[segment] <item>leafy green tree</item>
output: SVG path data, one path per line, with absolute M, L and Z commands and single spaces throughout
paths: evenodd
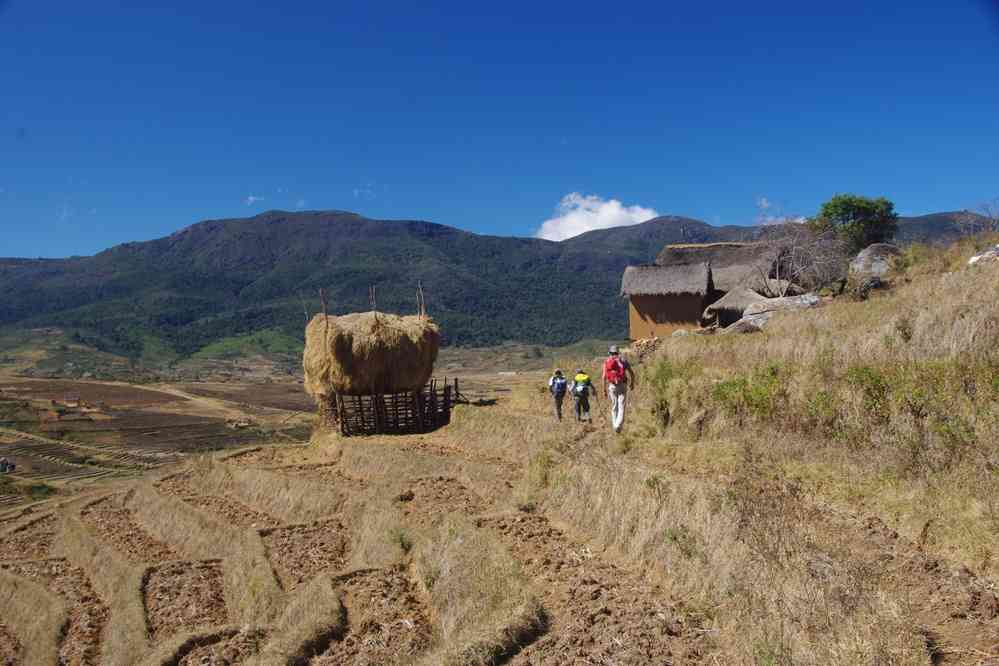
M 896 233 L 898 216 L 895 212 L 893 203 L 882 196 L 876 199 L 850 194 L 837 194 L 823 204 L 818 215 L 811 222 L 812 227 L 818 231 L 834 230 L 851 252 L 857 252 L 873 243 L 890 241 Z

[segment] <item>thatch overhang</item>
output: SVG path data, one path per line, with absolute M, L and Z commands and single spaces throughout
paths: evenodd
M 639 296 L 663 296 L 684 294 L 706 296 L 714 290 L 711 267 L 705 263 L 670 266 L 647 265 L 641 266 L 629 266 L 625 269 L 622 279 L 621 293 L 622 297 Z
M 677 244 L 665 246 L 656 259 L 656 265 L 674 267 L 695 264 L 710 263 L 714 288 L 727 292 L 742 286 L 751 286 L 770 276 L 777 253 L 773 247 L 764 243 L 752 242 L 720 242 L 699 244 Z

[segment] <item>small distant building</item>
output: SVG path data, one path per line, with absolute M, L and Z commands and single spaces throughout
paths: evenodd
M 628 266 L 623 273 L 621 295 L 629 299 L 629 336 L 632 340 L 667 336 L 679 328 L 698 326 L 704 311 L 718 296 L 714 286 L 711 266 L 707 263 L 666 266 Z

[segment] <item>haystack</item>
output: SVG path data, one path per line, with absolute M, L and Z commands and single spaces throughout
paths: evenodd
M 306 391 L 311 395 L 328 397 L 335 393 L 343 395 L 366 395 L 415 391 L 422 388 L 431 378 L 440 343 L 440 334 L 437 326 L 430 318 L 423 316 L 403 316 L 374 312 L 335 316 L 315 315 L 306 328 L 306 344 L 303 359 Z

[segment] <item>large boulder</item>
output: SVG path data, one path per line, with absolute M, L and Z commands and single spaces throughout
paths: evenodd
M 850 262 L 849 271 L 850 280 L 858 283 L 868 278 L 874 277 L 883 279 L 891 269 L 896 258 L 901 255 L 901 251 L 896 245 L 885 243 L 875 243 L 860 251 L 854 259 Z
M 720 333 L 743 333 L 760 331 L 768 324 L 774 313 L 784 311 L 794 311 L 817 307 L 822 301 L 817 295 L 809 293 L 797 296 L 769 299 L 751 304 L 745 310 L 741 319 L 723 329 Z
M 977 255 L 972 256 L 968 261 L 968 265 L 984 264 L 994 262 L 999 262 L 999 245 Z
M 702 321 L 706 323 L 717 323 L 721 326 L 727 326 L 742 318 L 745 310 L 749 305 L 768 300 L 765 297 L 745 287 L 736 287 L 706 308 L 702 315 Z

